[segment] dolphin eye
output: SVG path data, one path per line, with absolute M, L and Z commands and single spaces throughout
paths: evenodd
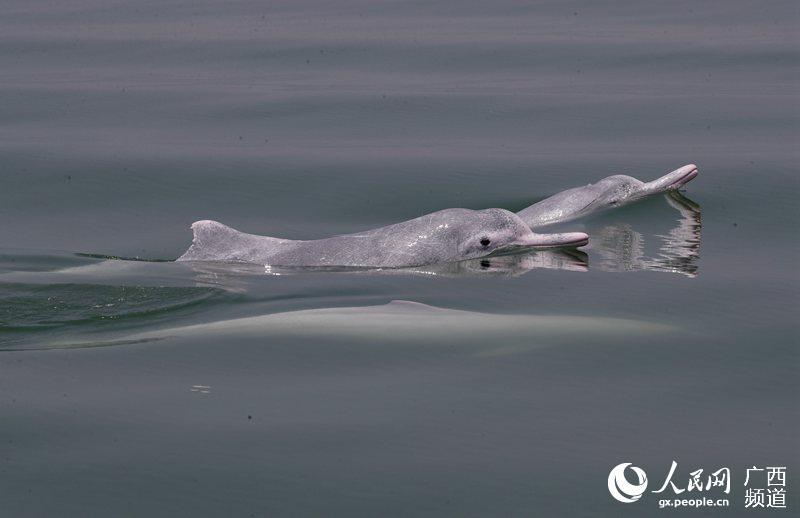
M 487 237 L 483 237 L 482 239 L 481 237 L 480 243 L 483 247 L 487 247 L 489 246 L 491 242 L 489 238 Z

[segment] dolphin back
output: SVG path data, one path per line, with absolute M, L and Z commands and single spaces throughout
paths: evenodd
M 251 263 L 262 262 L 283 249 L 293 241 L 265 236 L 260 236 L 244 233 L 216 221 L 208 220 L 201 220 L 192 224 L 193 237 L 192 244 L 185 253 L 175 260 L 180 261 L 216 261 L 247 262 Z
M 580 217 L 592 204 L 598 197 L 597 189 L 588 184 L 588 186 L 569 189 L 556 194 L 538 202 L 516 213 L 529 227 L 534 228 L 567 221 Z

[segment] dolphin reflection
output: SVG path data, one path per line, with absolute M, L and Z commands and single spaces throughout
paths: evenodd
M 572 271 L 588 271 L 587 255 L 581 250 L 565 248 L 558 249 L 534 251 L 509 255 L 496 255 L 474 260 L 428 266 L 424 268 L 404 269 L 398 273 L 423 274 L 453 277 L 488 276 L 519 276 L 535 269 L 554 269 Z
M 697 263 L 699 256 L 701 221 L 700 206 L 677 191 L 673 191 L 665 195 L 666 202 L 680 214 L 674 227 L 665 234 L 653 234 L 653 238 L 658 242 L 658 251 L 652 255 L 647 255 L 645 245 L 646 239 L 644 234 L 635 230 L 629 223 L 619 223 L 606 225 L 596 231 L 592 231 L 592 245 L 589 252 L 596 253 L 599 257 L 595 267 L 603 271 L 639 271 L 644 270 L 669 272 L 694 277 L 699 273 Z
M 198 262 L 191 265 L 196 281 L 203 284 L 219 284 L 222 278 L 227 277 L 230 281 L 239 276 L 249 276 L 257 272 L 275 276 L 292 275 L 314 272 L 319 273 L 338 273 L 384 275 L 438 276 L 447 277 L 506 276 L 519 276 L 535 269 L 556 269 L 572 271 L 584 271 L 588 270 L 587 255 L 578 249 L 547 249 L 514 254 L 488 256 L 483 258 L 457 262 L 445 263 L 406 268 L 304 267 L 259 267 L 252 265 L 234 265 L 222 263 L 206 263 Z

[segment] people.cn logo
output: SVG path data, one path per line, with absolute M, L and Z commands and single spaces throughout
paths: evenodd
M 610 471 L 608 479 L 608 489 L 611 495 L 617 500 L 624 503 L 631 503 L 639 500 L 642 495 L 645 491 L 648 483 L 646 473 L 640 468 L 634 466 L 630 463 L 623 463 L 616 466 Z M 625 476 L 625 471 L 629 466 L 639 482 L 631 484 Z

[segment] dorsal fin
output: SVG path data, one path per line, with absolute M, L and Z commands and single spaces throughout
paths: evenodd
M 254 252 L 258 250 L 262 253 L 271 245 L 280 245 L 288 240 L 244 233 L 216 221 L 208 220 L 202 220 L 192 223 L 193 238 L 191 246 L 177 261 L 250 261 Z

